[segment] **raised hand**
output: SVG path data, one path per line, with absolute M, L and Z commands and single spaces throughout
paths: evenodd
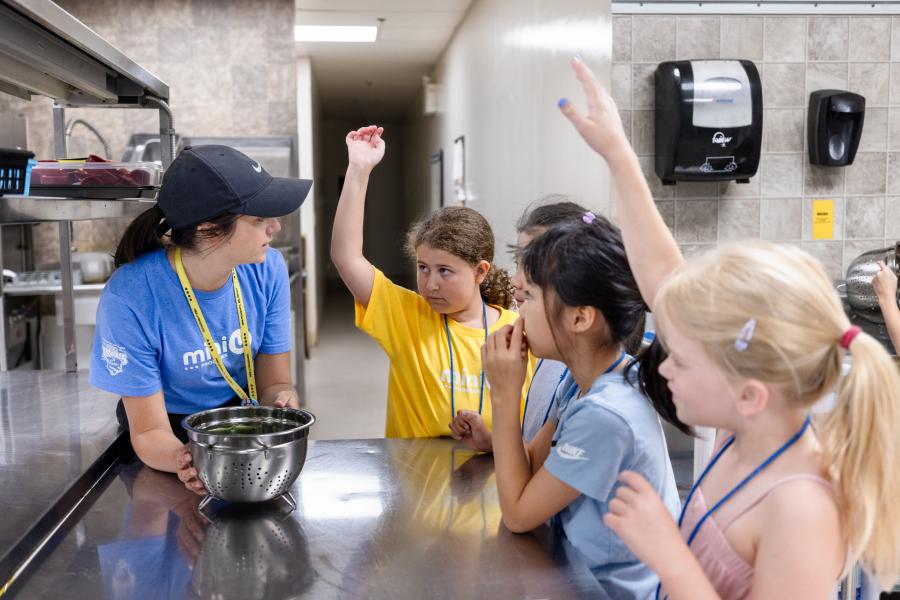
M 348 149 L 349 165 L 371 170 L 383 159 L 386 147 L 382 138 L 383 128 L 374 125 L 370 125 L 348 133 L 345 139 Z
M 577 78 L 581 82 L 587 100 L 588 110 L 586 115 L 581 114 L 569 100 L 564 98 L 559 101 L 559 106 L 562 112 L 572 123 L 589 146 L 608 160 L 623 147 L 628 148 L 628 143 L 617 107 L 608 92 L 602 87 L 588 67 L 578 58 L 574 58 L 571 63 Z

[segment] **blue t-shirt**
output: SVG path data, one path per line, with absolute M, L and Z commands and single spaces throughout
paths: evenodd
M 156 536 L 128 538 L 111 541 L 97 546 L 98 557 L 107 599 L 152 600 L 173 600 L 185 598 L 192 576 L 192 570 L 179 551 L 177 528 L 180 521 L 175 515 L 169 514 L 165 535 Z M 130 503 L 127 511 L 133 510 Z
M 124 396 L 148 396 L 162 389 L 168 413 L 187 414 L 221 406 L 236 395 L 211 359 L 175 272 L 162 249 L 142 255 L 136 260 L 117 269 L 103 291 L 98 308 L 89 379 L 93 386 Z M 269 248 L 264 263 L 236 266 L 250 334 L 252 353 L 278 354 L 291 350 L 290 297 L 286 265 L 278 251 Z M 246 390 L 247 378 L 232 280 L 229 276 L 225 286 L 210 292 L 194 290 L 201 310 L 224 363 L 231 377 Z
M 661 423 L 649 400 L 618 371 L 598 377 L 584 397 L 576 398 L 575 382 L 571 375 L 567 376 L 558 395 L 559 420 L 553 439 L 553 446 L 544 466 L 553 476 L 580 491 L 582 495 L 557 514 L 554 520 L 572 544 L 583 555 L 598 581 L 609 581 L 617 589 L 627 590 L 628 598 L 650 598 L 654 593 L 658 580 L 655 574 L 635 557 L 617 535 L 601 521 L 618 488 L 617 476 L 624 470 L 636 471 L 644 476 L 658 493 L 673 516 L 678 514 L 680 503 Z

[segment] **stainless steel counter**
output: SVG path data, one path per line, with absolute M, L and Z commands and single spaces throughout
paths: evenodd
M 311 443 L 306 464 L 292 491 L 299 505 L 293 513 L 279 500 L 259 505 L 231 505 L 215 502 L 208 508 L 211 522 L 196 511 L 200 498 L 185 490 L 175 477 L 148 469 L 135 459 L 116 467 L 112 480 L 93 505 L 27 580 L 19 585 L 15 595 L 20 598 L 214 598 L 218 600 L 266 598 L 599 598 L 616 597 L 615 590 L 602 589 L 578 556 L 545 529 L 526 535 L 510 534 L 501 524 L 492 457 L 474 454 L 450 440 L 414 440 L 323 441 Z
M 116 436 L 117 425 L 114 412 L 118 397 L 89 387 L 86 371 L 70 374 L 51 371 L 0 371 L 0 508 L 0 557 L 6 555 L 15 544 L 112 443 Z

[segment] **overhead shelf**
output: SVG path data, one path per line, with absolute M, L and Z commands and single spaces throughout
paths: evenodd
M 169 86 L 139 65 L 63 9 L 48 0 L 0 0 L 0 91 L 28 100 L 34 95 L 48 96 L 61 104 L 71 106 L 100 105 L 130 107 L 146 106 L 149 98 L 169 101 Z
M 72 106 L 151 108 L 159 112 L 162 166 L 167 169 L 175 155 L 175 134 L 169 102 L 169 87 L 70 14 L 49 0 L 0 0 L 0 91 L 28 100 L 37 94 L 54 99 L 53 114 L 54 152 L 56 158 L 66 158 L 65 109 Z M 71 255 L 72 221 L 134 217 L 154 205 L 153 200 L 135 199 L 92 199 L 10 195 L 0 197 L 0 224 L 59 223 L 60 261 L 66 370 L 73 373 L 77 368 L 74 325 L 74 292 Z M 0 326 L 0 371 L 6 371 L 5 328 Z M 3 294 L 0 292 L 0 316 L 3 312 Z

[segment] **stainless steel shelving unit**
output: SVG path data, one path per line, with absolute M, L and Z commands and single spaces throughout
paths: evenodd
M 55 100 L 53 111 L 54 149 L 57 158 L 66 158 L 65 127 L 65 107 L 149 108 L 159 112 L 163 168 L 168 167 L 175 155 L 175 138 L 167 85 L 50 0 L 0 0 L 0 91 L 27 100 L 38 94 Z M 72 221 L 81 220 L 132 217 L 152 206 L 152 201 L 133 199 L 120 200 L 2 196 L 0 200 L 0 224 L 19 224 L 49 222 L 59 222 L 60 255 L 66 372 L 77 371 L 74 322 L 74 302 L 71 255 Z M 7 370 L 6 352 L 0 352 L 0 370 Z M 0 348 L 5 348 L 5 327 L 0 326 Z M 0 281 L 0 310 L 2 306 L 2 281 Z

